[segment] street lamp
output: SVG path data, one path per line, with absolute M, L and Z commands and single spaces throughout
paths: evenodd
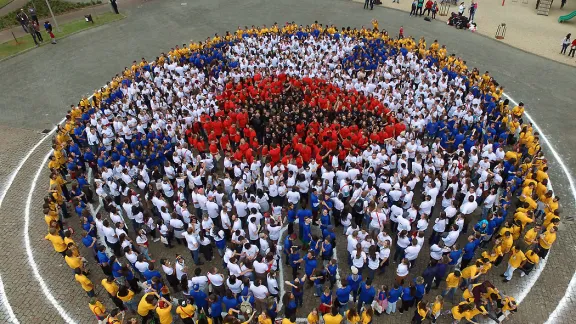
M 48 8 L 50 12 L 56 27 L 59 32 L 61 32 L 61 29 L 60 29 L 56 19 L 50 5 L 49 0 L 45 0 Z

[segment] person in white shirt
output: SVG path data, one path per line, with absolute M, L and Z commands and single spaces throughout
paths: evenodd
M 416 258 L 417 258 L 421 249 L 421 245 L 418 245 L 418 241 L 414 239 L 412 241 L 410 246 L 406 247 L 404 251 L 405 253 L 404 257 L 408 260 L 410 264 L 410 269 L 414 266 Z
M 452 247 L 456 242 L 459 236 L 460 232 L 458 225 L 454 224 L 453 224 L 450 229 L 450 230 L 446 236 L 442 238 L 442 242 L 443 241 L 445 246 L 450 247 Z

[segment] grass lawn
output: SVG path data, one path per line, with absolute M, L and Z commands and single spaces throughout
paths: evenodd
M 14 0 L 0 0 L 0 8 L 1 8 L 5 6 Z
M 57 41 L 66 36 L 90 28 L 99 26 L 125 18 L 123 14 L 105 13 L 105 14 L 93 16 L 94 24 L 86 22 L 84 19 L 73 21 L 60 25 L 61 31 L 59 33 L 53 23 L 55 37 Z M 18 43 L 13 40 L 0 44 L 0 59 L 13 55 L 33 47 L 35 46 L 32 36 L 28 35 L 18 38 Z M 44 42 L 40 44 L 42 45 L 50 44 L 50 36 L 42 29 L 42 35 Z

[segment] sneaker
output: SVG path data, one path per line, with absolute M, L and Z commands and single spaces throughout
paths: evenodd
M 403 311 L 399 311 L 399 314 L 403 314 Z
M 157 242 L 160 241 L 160 238 L 157 238 L 153 240 L 153 242 Z
M 522 272 L 520 273 L 520 277 L 522 277 L 526 276 L 526 273 Z

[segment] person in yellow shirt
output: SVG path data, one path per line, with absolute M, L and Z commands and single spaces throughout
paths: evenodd
M 531 250 L 527 250 L 525 253 L 526 261 L 523 266 L 519 269 L 521 272 L 521 277 L 523 277 L 531 272 L 538 263 L 539 263 L 540 259 L 538 255 L 535 251 Z
M 512 109 L 512 112 L 513 116 L 521 120 L 519 121 L 522 123 L 523 123 L 522 119 L 521 119 L 525 110 L 523 101 L 522 103 L 521 101 L 519 104 Z
M 459 323 L 462 319 L 466 319 L 467 321 L 473 323 L 477 323 L 473 321 L 472 322 L 473 316 L 472 311 L 475 307 L 475 304 L 467 301 L 464 301 L 459 304 L 451 309 L 452 316 L 454 320 L 454 323 Z
M 537 239 L 541 229 L 541 226 L 537 225 L 527 231 L 526 232 L 523 238 L 523 243 L 525 248 L 527 248 L 538 242 L 538 240 Z
M 118 299 L 120 299 L 124 304 L 125 308 L 129 309 L 130 310 L 134 313 L 138 312 L 137 311 L 137 307 L 136 302 L 134 299 L 135 293 L 128 287 L 123 285 L 121 286 L 120 286 L 116 295 Z
M 94 286 L 90 279 L 85 275 L 82 272 L 79 268 L 74 269 L 75 276 L 75 280 L 80 283 L 82 287 L 86 292 L 89 297 L 95 297 Z
M 108 293 L 110 298 L 111 298 L 116 307 L 122 310 L 125 310 L 126 306 L 125 308 L 123 301 L 117 297 L 117 294 L 119 290 L 119 287 L 115 281 L 114 277 L 113 276 L 109 276 L 106 278 L 102 279 L 101 283 L 102 285 Z
M 172 308 L 172 304 L 169 301 L 162 297 L 160 297 L 160 299 L 157 304 L 159 306 L 155 309 L 158 316 L 159 322 L 159 324 L 172 324 L 173 322 L 173 317 L 171 312 Z
M 325 314 L 323 315 L 324 323 L 327 324 L 341 324 L 344 318 L 338 311 L 338 307 L 336 306 L 332 306 L 330 313 Z
M 75 256 L 73 251 L 71 249 L 67 249 L 66 252 L 65 261 L 69 267 L 73 270 L 78 269 L 76 268 L 80 269 L 83 274 L 87 274 L 85 270 L 84 265 L 82 258 L 83 257 L 77 256 Z
M 258 324 L 272 324 L 272 320 L 271 319 L 268 315 L 268 314 L 264 312 L 260 314 L 257 319 L 258 320 Z
M 372 322 L 372 319 L 374 315 L 374 312 L 371 306 L 366 304 L 364 306 L 364 310 L 361 315 L 361 323 L 364 324 L 368 324 Z
M 560 220 L 559 213 L 558 209 L 553 212 L 547 213 L 542 224 L 543 228 L 547 229 L 554 219 Z
M 508 282 L 512 279 L 514 271 L 519 268 L 521 268 L 524 264 L 526 260 L 525 254 L 521 250 L 516 247 L 512 247 L 511 254 L 508 262 L 508 266 L 506 271 L 502 276 L 506 278 L 502 281 L 504 282 Z
M 442 293 L 441 292 L 441 297 L 445 298 L 449 295 L 452 302 L 454 302 L 455 293 L 458 287 L 459 287 L 462 280 L 461 276 L 461 272 L 459 270 L 455 270 L 455 271 L 449 274 L 448 275 L 446 279 L 446 287 Z
M 503 307 L 501 308 L 501 312 L 496 316 L 498 317 L 502 316 L 505 312 L 517 312 L 517 304 L 514 298 L 510 296 L 506 296 L 502 301 Z
M 538 241 L 539 245 L 538 250 L 538 254 L 540 258 L 545 259 L 553 243 L 555 242 L 557 235 L 556 233 L 558 229 L 555 225 L 548 230 L 539 236 L 539 240 Z
M 442 312 L 444 301 L 443 297 L 439 295 L 435 297 L 435 299 L 430 310 L 430 315 L 432 323 L 436 323 Z
M 521 224 L 520 220 L 514 220 L 512 225 L 511 230 L 513 241 L 517 241 L 520 236 L 523 229 L 522 222 Z
M 318 324 L 320 323 L 319 312 L 318 314 L 318 309 L 315 308 L 308 314 L 307 319 L 308 323 L 311 324 Z
M 288 318 L 283 318 L 281 324 L 295 324 L 296 322 L 296 314 L 294 313 Z M 339 321 L 338 323 L 340 323 Z
M 104 305 L 95 297 L 91 297 L 89 303 L 89 308 L 99 321 L 103 321 L 106 317 L 106 309 Z
M 356 324 L 360 323 L 360 314 L 358 314 L 355 307 L 353 307 L 347 311 L 345 312 L 347 323 L 352 324 Z
M 513 245 L 513 238 L 511 230 L 509 230 L 504 233 L 502 237 L 502 243 L 501 245 L 503 254 L 507 254 L 509 252 Z
M 482 262 L 478 261 L 477 260 L 474 264 L 470 265 L 462 270 L 461 273 L 462 281 L 460 285 L 461 288 L 469 287 L 470 284 L 481 275 Z
M 51 242 L 55 251 L 59 253 L 64 257 L 66 256 L 65 250 L 66 252 L 67 247 L 64 241 L 60 235 L 59 237 L 57 230 L 54 228 L 50 228 L 49 232 L 45 237 L 45 239 Z
M 110 324 L 120 324 L 124 323 L 124 315 L 126 314 L 118 309 L 113 309 L 110 313 L 106 319 L 105 323 Z
M 155 292 L 150 292 L 143 295 L 138 305 L 137 313 L 142 317 L 142 322 L 147 322 L 155 316 L 152 311 L 156 309 L 160 296 Z

